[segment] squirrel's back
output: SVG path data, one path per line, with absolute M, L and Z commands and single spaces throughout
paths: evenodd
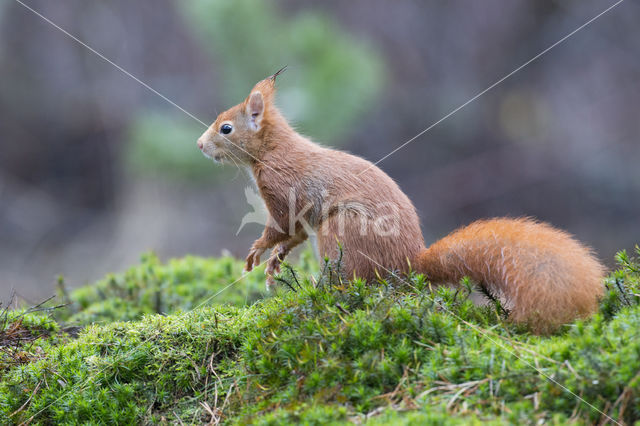
M 594 257 L 591 250 L 580 243 L 567 233 L 528 218 L 512 219 L 506 217 L 475 222 L 454 232 L 430 246 L 418 256 L 416 268 L 434 282 L 455 283 L 467 276 L 498 298 L 509 312 L 509 318 L 514 321 L 529 324 L 535 332 L 547 332 L 578 317 L 586 317 L 597 310 L 599 298 L 603 295 L 604 266 Z

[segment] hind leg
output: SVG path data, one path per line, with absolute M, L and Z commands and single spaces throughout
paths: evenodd
M 377 242 L 374 235 L 369 235 L 365 232 L 359 232 L 359 224 L 355 222 L 340 223 L 340 216 L 332 216 L 323 222 L 317 231 L 318 249 L 321 264 L 327 258 L 333 261 L 340 260 L 341 272 L 346 279 L 351 279 L 355 276 L 364 278 L 371 282 L 376 279 L 376 268 L 381 270 L 381 274 L 385 275 L 376 263 L 384 264 L 383 258 L 379 254 L 377 248 Z

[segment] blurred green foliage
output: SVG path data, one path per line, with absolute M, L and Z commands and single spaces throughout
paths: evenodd
M 172 115 L 156 112 L 145 111 L 138 114 L 129 130 L 129 142 L 125 149 L 125 160 L 129 169 L 135 172 L 156 177 L 160 176 L 181 179 L 202 179 L 206 182 L 227 172 L 224 168 L 215 166 L 210 160 L 206 160 L 198 149 L 195 142 L 200 135 L 202 128 L 193 125 L 193 121 L 188 117 L 180 115 Z
M 243 100 L 248 95 L 252 85 L 287 64 L 288 69 L 278 82 L 279 92 L 278 101 L 287 117 L 291 119 L 301 131 L 321 140 L 334 142 L 354 125 L 358 115 L 367 111 L 383 84 L 383 68 L 381 58 L 370 46 L 348 34 L 332 20 L 318 12 L 308 10 L 292 15 L 277 9 L 274 1 L 234 0 L 222 0 L 213 2 L 206 0 L 184 2 L 185 13 L 202 41 L 202 46 L 209 51 L 216 64 L 221 67 L 224 84 L 220 85 L 224 102 L 231 106 Z
M 291 15 L 277 8 L 275 1 L 233 0 L 195 0 L 176 3 L 203 50 L 220 73 L 220 82 L 215 82 L 225 109 L 242 101 L 256 82 L 270 75 L 283 66 L 288 64 L 288 70 L 278 81 L 279 92 L 276 100 L 286 116 L 299 131 L 321 142 L 339 144 L 341 138 L 357 126 L 357 118 L 367 112 L 380 92 L 384 82 L 384 68 L 382 58 L 372 47 L 343 30 L 333 21 L 319 12 L 307 11 Z M 134 169 L 146 172 L 160 170 L 176 177 L 191 178 L 210 173 L 211 167 L 195 147 L 195 141 L 202 129 L 186 121 L 141 111 L 131 129 L 130 164 Z

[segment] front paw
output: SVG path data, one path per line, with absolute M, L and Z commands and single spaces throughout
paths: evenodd
M 248 257 L 247 255 L 246 262 L 245 271 L 250 272 L 253 268 L 259 264 L 261 255 L 264 253 L 265 249 L 260 248 L 252 247 L 249 252 Z
M 280 268 L 281 260 L 278 254 L 272 254 L 268 261 L 267 260 L 267 265 L 265 269 L 265 274 L 269 277 L 274 275 L 280 273 Z
M 276 273 L 280 273 L 280 266 L 283 260 L 288 252 L 288 248 L 284 245 L 280 244 L 273 250 L 269 259 L 267 265 L 265 272 L 266 275 L 272 275 Z

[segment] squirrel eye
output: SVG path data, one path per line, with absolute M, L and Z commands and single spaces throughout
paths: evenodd
M 229 124 L 225 124 L 221 126 L 220 131 L 223 134 L 230 134 L 233 129 L 233 127 Z

